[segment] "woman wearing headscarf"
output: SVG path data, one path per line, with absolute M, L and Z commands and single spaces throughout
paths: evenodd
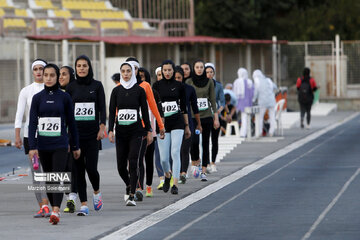
M 146 174 L 146 197 L 153 197 L 152 183 L 153 179 L 154 163 L 154 155 L 156 140 L 157 142 L 156 134 L 161 132 L 157 123 L 156 118 L 152 110 L 158 111 L 159 117 L 164 118 L 162 110 L 161 102 L 159 94 L 156 90 L 152 90 L 150 86 L 151 82 L 150 73 L 144 68 L 139 68 L 139 72 L 140 78 L 142 82 L 140 84 L 144 89 L 148 87 L 149 95 L 153 95 L 153 99 L 150 99 L 151 103 L 154 99 L 154 101 L 157 105 L 152 107 L 149 112 L 151 126 L 154 131 L 152 133 L 153 138 L 153 142 L 147 146 L 145 154 Z M 138 186 L 141 190 L 143 188 L 144 178 L 144 166 L 143 161 L 144 160 L 140 159 L 140 173 Z M 164 125 L 159 124 L 164 130 Z
M 136 79 L 134 66 L 130 62 L 126 62 L 120 65 L 120 72 L 121 76 L 120 81 L 120 85 L 114 88 L 111 95 L 109 107 L 109 139 L 113 144 L 116 140 L 116 154 L 118 171 L 126 186 L 126 197 L 125 201 L 127 206 L 137 206 L 134 198 L 138 179 L 138 175 L 137 173 L 140 159 L 140 151 L 143 143 L 144 145 L 143 136 L 152 131 L 149 119 L 148 108 L 146 100 L 146 94 L 143 88 L 138 85 Z M 114 124 L 116 136 L 114 140 Z M 140 115 L 140 108 L 141 110 L 141 118 Z M 128 170 L 127 166 L 129 166 L 129 172 Z
M 104 134 L 106 121 L 105 96 L 104 89 L 102 83 L 93 78 L 94 75 L 90 59 L 86 55 L 81 55 L 76 59 L 75 64 L 76 80 L 69 84 L 66 89 L 66 92 L 69 93 L 72 99 L 74 107 L 74 113 L 79 133 L 81 155 L 79 159 L 75 161 L 77 172 L 78 192 L 81 203 L 81 207 L 78 216 L 85 216 L 89 214 L 89 210 L 87 206 L 87 197 L 85 171 L 86 171 L 93 188 L 93 203 L 95 211 L 99 211 L 103 205 L 102 196 L 100 190 L 100 176 L 97 169 L 100 144 L 101 144 L 100 140 L 104 138 Z
M 260 107 L 260 122 L 259 120 L 260 127 L 262 130 L 264 117 L 266 110 L 268 110 L 270 127 L 269 130 L 269 136 L 273 136 L 275 129 L 275 107 L 276 103 L 274 91 L 278 88 L 277 87 L 270 78 L 266 78 L 260 70 L 255 70 L 253 73 L 253 78 L 255 83 L 255 87 L 253 101 L 257 100 Z
M 252 101 L 254 93 L 254 85 L 250 79 L 248 79 L 248 73 L 246 69 L 244 68 L 239 68 L 237 72 L 238 77 L 234 82 L 233 90 L 238 100 L 237 106 L 237 111 L 242 113 L 241 114 L 241 120 L 240 137 L 244 138 L 246 137 L 247 129 L 247 116 L 245 112 L 244 111 L 246 107 L 251 107 L 252 105 Z
M 75 208 L 75 203 L 77 196 L 77 187 L 76 174 L 74 161 L 71 153 L 69 151 L 68 156 L 67 163 L 65 171 L 67 172 L 71 172 L 71 192 L 65 194 L 66 198 L 67 198 L 66 207 L 64 210 L 65 213 L 72 213 L 75 211 L 76 207 Z M 69 66 L 62 66 L 60 69 L 60 75 L 59 79 L 60 89 L 64 91 L 65 91 L 68 84 L 74 81 L 75 81 L 75 73 L 73 68 Z
M 193 136 L 195 133 L 195 126 L 198 131 L 199 135 L 201 133 L 202 129 L 201 125 L 200 116 L 197 104 L 197 98 L 195 90 L 193 87 L 185 83 L 184 82 L 184 74 L 183 69 L 179 66 L 175 66 L 175 79 L 176 81 L 184 83 L 185 87 L 186 97 L 186 105 L 188 114 L 188 118 L 190 130 Z M 181 148 L 181 170 L 180 179 L 182 184 L 186 184 L 186 179 L 187 171 L 189 164 L 189 154 L 191 145 L 191 141 L 192 137 L 187 138 L 184 136 L 182 141 Z M 195 116 L 196 122 L 196 126 L 192 119 L 191 110 L 192 110 Z
M 31 159 L 35 156 L 39 157 L 42 166 L 45 172 L 64 172 L 66 168 L 68 149 L 69 144 L 76 160 L 80 155 L 78 134 L 73 113 L 73 108 L 70 96 L 59 89 L 59 68 L 53 64 L 47 64 L 44 68 L 44 77 L 45 89 L 34 96 L 32 102 L 30 111 L 29 132 L 29 158 Z M 60 215 L 59 210 L 62 201 L 63 193 L 57 193 L 47 192 L 48 197 L 52 207 L 52 211 L 49 222 L 55 225 L 60 221 Z M 69 138 L 67 132 L 67 128 L 72 136 L 72 142 L 69 143 Z M 37 140 L 35 137 L 37 134 Z
M 174 178 L 174 184 L 171 189 L 171 194 L 178 194 L 178 182 L 180 175 L 180 170 L 181 164 L 180 155 L 181 145 L 184 133 L 186 138 L 190 137 L 191 133 L 189 128 L 188 117 L 186 109 L 186 97 L 185 88 L 183 84 L 175 80 L 175 73 L 174 75 L 175 65 L 171 60 L 165 60 L 162 64 L 162 71 L 163 79 L 154 83 L 153 88 L 160 94 L 165 120 L 165 127 L 166 131 L 164 139 L 159 139 L 158 143 L 160 154 L 161 164 L 165 174 L 165 179 L 163 187 L 163 192 L 168 192 L 170 186 L 170 182 L 172 174 Z M 170 153 L 173 161 L 172 166 L 172 173 L 169 161 L 170 157 Z
M 187 80 L 186 83 L 194 87 L 196 92 L 197 98 L 197 103 L 200 114 L 202 130 L 202 147 L 203 151 L 202 162 L 202 166 L 201 181 L 207 181 L 206 171 L 208 163 L 210 165 L 209 154 L 210 136 L 211 130 L 214 126 L 215 129 L 219 128 L 219 120 L 216 105 L 215 90 L 214 83 L 206 77 L 205 66 L 204 62 L 200 60 L 194 62 L 193 68 L 192 77 Z M 193 139 L 191 148 L 192 170 L 193 174 L 195 172 L 197 167 L 196 165 L 200 163 L 199 152 L 199 135 L 195 135 Z
M 225 100 L 223 88 L 222 84 L 214 78 L 215 74 L 215 67 L 213 63 L 206 63 L 205 65 L 205 69 L 206 75 L 208 79 L 213 81 L 214 82 L 215 90 L 215 95 L 217 111 L 218 115 L 220 115 L 225 106 Z M 220 130 L 220 127 L 216 129 L 211 127 L 212 152 L 212 157 L 211 162 L 212 163 L 207 166 L 207 172 L 211 173 L 213 172 L 217 172 L 216 165 L 215 163 L 218 152 L 218 146 L 219 146 L 218 142 Z
M 34 80 L 34 82 L 27 86 L 22 89 L 19 94 L 18 98 L 17 107 L 14 126 L 15 128 L 15 144 L 16 148 L 21 149 L 22 145 L 24 146 L 25 156 L 29 153 L 28 133 L 29 119 L 30 116 L 29 113 L 32 101 L 34 95 L 38 93 L 44 89 L 43 76 L 43 70 L 47 63 L 41 59 L 35 59 L 32 64 L 31 68 Z M 46 196 L 45 192 L 35 192 L 35 196 L 37 201 L 40 208 L 38 212 L 34 216 L 34 218 L 50 217 L 50 211 L 48 207 L 48 200 Z M 41 165 L 37 170 L 33 168 L 32 158 L 29 162 L 33 183 L 35 184 L 34 176 L 34 172 L 39 173 L 43 172 L 42 171 Z M 22 126 L 23 116 L 25 112 L 26 118 L 24 126 L 24 131 L 23 142 L 20 136 Z

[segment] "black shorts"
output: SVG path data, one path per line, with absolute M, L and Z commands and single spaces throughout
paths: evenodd
M 29 152 L 29 145 L 28 138 L 24 137 L 23 139 L 23 143 L 24 149 L 26 156 Z

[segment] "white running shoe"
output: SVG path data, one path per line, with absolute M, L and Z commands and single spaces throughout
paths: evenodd
M 136 203 L 134 199 L 134 196 L 129 196 L 129 197 L 126 202 L 126 206 L 136 206 Z
M 212 173 L 217 172 L 217 169 L 215 164 L 211 164 L 211 167 L 210 172 Z

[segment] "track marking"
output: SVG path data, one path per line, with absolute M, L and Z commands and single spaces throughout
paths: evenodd
M 303 236 L 302 240 L 304 240 L 308 239 L 325 217 L 327 214 L 334 206 L 347 189 L 352 182 L 357 176 L 360 172 L 360 168 L 357 169 L 357 170 L 344 185 L 340 191 L 327 207 L 324 210 L 313 224 L 307 233 Z
M 360 113 L 355 113 L 342 121 L 329 126 L 316 132 L 311 134 L 306 137 L 291 144 L 273 153 L 262 159 L 257 161 L 222 179 L 168 206 L 147 216 L 104 237 L 101 239 L 127 239 L 132 237 L 150 227 L 162 221 L 176 213 L 184 209 L 198 201 L 219 190 L 237 180 L 262 167 L 268 164 L 294 150 L 315 139 L 324 134 L 349 121 L 358 116 Z M 298 157 L 284 166 L 285 167 L 298 159 Z M 252 185 L 257 184 L 267 179 L 262 179 Z M 272 173 L 275 174 L 282 169 L 282 168 Z M 267 178 L 271 177 L 271 174 L 267 176 Z M 245 189 L 241 192 L 249 191 Z

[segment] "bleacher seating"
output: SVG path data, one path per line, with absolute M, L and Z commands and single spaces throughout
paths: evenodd
M 0 8 L 13 8 L 14 6 L 11 0 L 0 0 Z
M 29 7 L 33 9 L 57 9 L 57 7 L 53 5 L 52 1 L 50 0 L 29 0 Z
M 63 8 L 68 9 L 75 10 L 90 9 L 99 10 L 103 10 L 112 9 L 111 4 L 107 3 L 109 2 L 101 1 L 82 0 L 62 0 L 62 4 Z
M 63 31 L 65 26 L 69 30 L 69 34 L 82 35 L 90 35 L 99 34 L 97 24 L 100 24 L 101 35 L 124 35 L 129 34 L 130 29 L 138 34 L 152 35 L 156 34 L 156 29 L 150 26 L 148 22 L 136 20 L 132 21 L 132 18 L 128 11 L 114 8 L 109 1 L 105 0 L 42 0 L 25 0 L 18 2 L 14 5 L 13 0 L 0 0 L 0 16 L 3 20 L 3 33 L 6 34 L 14 29 L 27 28 L 28 30 L 24 32 L 23 36 L 31 32 L 27 31 L 36 25 L 36 29 L 32 29 L 32 34 L 44 34 L 44 30 L 50 30 L 54 32 L 47 31 L 47 34 L 67 34 Z M 36 24 L 31 24 L 35 21 Z

